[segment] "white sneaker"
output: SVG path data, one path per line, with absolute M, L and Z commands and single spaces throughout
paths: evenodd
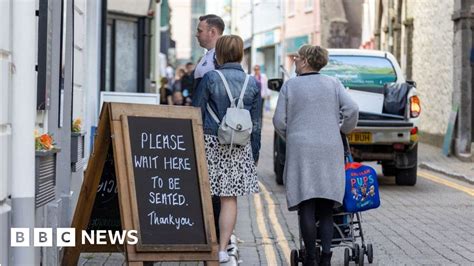
M 230 258 L 229 257 L 228 253 L 225 251 L 219 251 L 218 256 L 219 254 L 219 261 L 220 263 L 224 263 L 228 262 Z

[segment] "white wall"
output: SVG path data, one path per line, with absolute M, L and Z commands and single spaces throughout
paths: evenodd
M 80 118 L 84 122 L 85 114 L 85 94 L 84 89 L 85 77 L 84 73 L 85 69 L 85 53 L 86 31 L 86 2 L 83 0 L 75 1 L 74 2 L 74 66 L 73 99 L 73 104 L 72 119 Z M 69 118 L 64 118 L 65 123 L 71 122 Z
M 170 1 L 169 4 L 172 11 L 171 16 L 171 24 L 172 26 L 171 31 L 172 37 L 176 42 L 176 58 L 179 60 L 190 60 L 191 56 L 191 38 L 194 38 L 195 32 L 191 32 L 191 0 L 176 0 L 174 1 Z
M 8 224 L 10 211 L 10 207 L 6 200 L 10 192 L 10 183 L 9 178 L 10 174 L 11 140 L 10 108 L 11 96 L 11 76 L 10 72 L 11 56 L 11 31 L 10 14 L 11 2 L 8 0 L 2 0 L 0 3 L 0 231 L 2 232 L 0 235 L 0 264 L 7 265 L 9 258 L 8 250 L 9 244 L 8 233 Z
M 408 8 L 410 16 L 413 16 L 414 20 L 413 53 L 413 78 L 417 83 L 417 87 L 421 100 L 422 110 L 420 120 L 420 130 L 433 134 L 441 135 L 445 134 L 452 104 L 453 70 L 453 24 L 451 17 L 454 7 L 454 1 L 437 1 L 435 6 L 431 1 L 407 1 L 409 4 Z
M 251 11 L 250 0 L 239 0 L 232 2 L 232 22 L 231 20 L 232 33 L 241 36 L 244 41 L 251 38 Z
M 255 33 L 260 33 L 269 31 L 274 29 L 280 26 L 282 18 L 281 15 L 281 5 L 280 0 L 254 0 L 254 29 Z
M 10 66 L 11 62 L 11 47 L 10 43 L 11 39 L 11 34 L 10 11 L 11 5 L 10 1 L 5 1 L 0 1 L 0 82 L 0 202 L 2 201 L 7 197 L 9 189 L 8 179 L 10 142 L 11 128 L 9 116 L 9 111 L 11 99 L 11 94 L 10 90 L 11 84 Z
M 134 1 L 128 0 L 108 0 L 107 3 L 107 7 L 108 11 L 113 11 L 117 12 L 122 13 L 132 14 L 140 16 L 146 16 L 148 11 L 150 0 L 132 0 Z M 80 1 L 84 1 L 86 0 L 82 0 Z M 169 1 L 172 2 L 173 0 Z
M 255 34 L 266 32 L 279 27 L 282 19 L 281 14 L 281 0 L 253 0 L 253 30 Z M 251 0 L 238 0 L 236 1 L 232 1 L 232 19 L 231 24 L 233 33 L 241 36 L 244 41 L 251 37 L 252 28 L 251 24 L 252 16 Z
M 224 34 L 230 34 L 230 32 L 228 28 L 230 23 L 231 23 L 232 10 L 232 6 L 233 2 L 236 2 L 236 0 L 206 0 L 206 14 L 214 14 L 220 16 L 223 20 L 225 24 L 225 29 Z

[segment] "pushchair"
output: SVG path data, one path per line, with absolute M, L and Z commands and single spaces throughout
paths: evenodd
M 333 209 L 334 229 L 334 233 L 331 247 L 344 247 L 344 265 L 347 266 L 352 261 L 361 266 L 364 265 L 364 259 L 367 255 L 367 261 L 372 264 L 373 260 L 373 245 L 365 242 L 362 226 L 362 216 L 360 212 L 355 213 L 345 212 L 343 207 Z M 304 261 L 305 253 L 305 248 L 301 233 L 301 229 L 299 229 L 299 249 L 295 249 L 291 250 L 290 259 L 291 266 L 295 266 Z M 349 145 L 346 136 L 341 133 L 343 141 L 346 161 L 352 161 Z M 318 261 L 321 256 L 321 248 L 319 234 L 318 234 L 316 242 L 316 257 Z M 300 217 L 299 212 L 298 213 L 298 225 Z M 317 226 L 319 230 L 318 221 L 317 220 Z

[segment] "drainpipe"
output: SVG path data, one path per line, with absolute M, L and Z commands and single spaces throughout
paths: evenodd
M 12 1 L 12 60 L 13 64 L 12 79 L 12 173 L 11 181 L 12 187 L 12 227 L 30 228 L 30 237 L 35 225 L 35 154 L 34 135 L 36 111 L 36 76 L 35 67 L 37 55 L 35 43 L 37 43 L 37 19 L 35 15 L 36 7 L 35 1 Z M 28 247 L 18 247 L 12 248 L 11 265 L 35 265 L 35 253 L 34 246 Z
M 255 20 L 254 16 L 255 8 L 254 0 L 250 0 L 250 5 L 251 11 L 250 9 L 251 21 L 251 58 L 248 71 L 250 75 L 254 65 L 256 65 L 256 57 L 257 59 L 256 50 L 257 52 L 254 41 L 255 29 Z
M 472 78 L 471 61 L 474 53 L 473 44 L 473 34 L 472 30 L 473 24 L 473 16 L 474 10 L 471 0 L 455 0 L 454 9 L 452 16 L 454 27 L 454 55 L 453 59 L 454 64 L 453 93 L 453 104 L 459 104 L 459 109 L 457 119 L 457 123 L 454 144 L 454 153 L 460 159 L 464 161 L 472 161 L 472 155 L 471 150 L 472 138 L 471 134 L 472 126 L 472 98 Z
M 388 42 L 389 52 L 391 53 L 395 52 L 393 50 L 393 26 L 392 19 L 393 1 L 391 0 L 389 0 L 387 11 L 387 15 L 388 31 Z
M 156 3 L 155 7 L 154 24 L 155 22 L 154 29 L 154 35 L 153 33 L 154 41 L 154 73 L 153 77 L 155 81 L 155 93 L 159 93 L 160 82 L 161 74 L 161 66 L 160 53 L 161 31 L 161 1 L 160 1 Z
M 282 17 L 281 24 L 280 44 L 281 54 L 280 59 L 281 57 L 280 65 L 278 69 L 280 71 L 282 66 L 284 70 L 287 66 L 286 65 L 286 56 L 287 58 L 286 51 L 286 9 L 285 2 L 287 1 L 282 1 L 280 2 L 281 12 L 281 19 Z M 284 73 L 285 72 L 281 71 L 281 75 L 282 79 L 285 79 Z
M 87 40 L 86 61 L 87 73 L 85 78 L 87 86 L 86 91 L 86 103 L 85 122 L 84 124 L 86 129 L 91 128 L 89 135 L 90 139 L 84 146 L 86 158 L 85 160 L 88 161 L 90 150 L 90 143 L 92 142 L 93 132 L 96 128 L 95 125 L 98 125 L 98 114 L 100 113 L 99 106 L 100 89 L 101 84 L 100 80 L 101 48 L 101 21 L 106 22 L 106 20 L 102 20 L 102 1 L 89 0 L 87 3 L 87 17 L 89 18 L 86 23 L 86 29 L 88 36 Z

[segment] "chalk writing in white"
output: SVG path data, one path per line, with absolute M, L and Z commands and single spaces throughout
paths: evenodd
M 150 218 L 150 225 L 171 225 L 175 226 L 178 230 L 183 226 L 187 226 L 192 227 L 194 224 L 189 217 L 174 217 L 174 216 L 170 214 L 166 216 L 159 216 L 159 214 L 154 211 L 153 211 L 148 214 Z
M 178 150 L 185 151 L 186 149 L 184 145 L 183 135 L 179 135 L 169 134 L 171 135 L 163 134 L 141 133 L 141 148 L 144 149 L 146 148 L 151 149 L 159 149 Z
M 173 157 L 164 157 L 164 169 L 167 170 L 191 170 L 189 158 Z
M 153 156 L 155 157 L 150 156 L 146 156 L 140 155 L 141 156 L 134 155 L 134 163 L 135 168 L 141 168 L 156 169 L 158 168 L 158 164 L 157 160 L 159 156 Z
M 171 205 L 176 206 L 180 206 L 185 204 L 186 200 L 184 195 L 176 193 L 166 193 L 154 192 L 150 192 L 149 195 L 149 202 L 152 204 Z

